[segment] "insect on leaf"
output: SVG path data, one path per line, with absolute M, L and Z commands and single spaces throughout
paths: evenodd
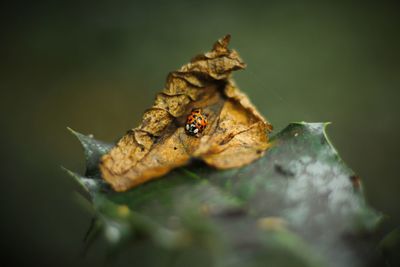
M 117 191 L 124 191 L 145 182 L 163 175 L 175 168 L 187 164 L 191 158 L 197 158 L 218 169 L 234 168 L 243 166 L 261 157 L 269 146 L 267 133 L 273 128 L 255 108 L 246 95 L 237 88 L 231 77 L 232 71 L 243 69 L 246 66 L 236 51 L 228 48 L 230 36 L 227 35 L 215 43 L 211 51 L 197 56 L 178 70 L 170 73 L 167 78 L 165 88 L 157 95 L 153 106 L 144 113 L 141 124 L 122 137 L 111 151 L 102 157 L 100 164 L 101 176 Z M 186 119 L 193 109 L 200 109 L 207 119 L 208 124 L 200 134 L 195 136 L 188 134 L 185 130 Z

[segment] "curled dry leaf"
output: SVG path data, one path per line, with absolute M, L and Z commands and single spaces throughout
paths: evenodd
M 219 169 L 233 168 L 245 165 L 261 157 L 269 145 L 267 133 L 272 127 L 255 108 L 251 103 L 247 96 L 238 89 L 230 76 L 232 71 L 243 69 L 245 65 L 236 51 L 227 48 L 231 36 L 227 35 L 215 43 L 211 51 L 196 57 L 176 71 L 172 72 L 168 75 L 165 87 L 157 96 L 153 106 L 144 113 L 142 123 L 122 137 L 114 148 L 101 159 L 100 168 L 103 178 L 117 191 L 124 191 L 149 180 L 159 177 L 168 172 L 172 169 L 186 164 L 193 157 L 201 159 L 209 165 Z M 194 108 L 200 108 L 207 117 L 208 124 L 200 136 L 192 136 L 187 134 L 184 128 L 187 117 Z

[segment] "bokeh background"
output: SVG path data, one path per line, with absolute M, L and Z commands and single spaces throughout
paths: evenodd
M 59 169 L 61 165 L 78 172 L 83 172 L 84 158 L 79 143 L 66 129 L 66 125 L 85 134 L 92 133 L 100 140 L 113 141 L 139 123 L 143 110 L 151 105 L 157 92 L 162 89 L 167 73 L 178 68 L 196 54 L 209 49 L 214 41 L 227 33 L 232 34 L 231 46 L 239 51 L 249 68 L 234 75 L 239 87 L 248 94 L 258 108 L 273 124 L 277 132 L 292 121 L 331 121 L 329 135 L 342 157 L 362 178 L 368 202 L 387 217 L 389 228 L 400 224 L 400 135 L 400 8 L 394 1 L 359 2 L 343 1 L 294 2 L 272 1 L 136 1 L 15 1 L 1 4 L 0 113 L 2 149 L 1 186 L 1 242 L 6 250 L 2 250 L 14 263 L 47 266 L 97 266 L 104 260 L 105 242 L 101 240 L 92 247 L 86 257 L 81 257 L 84 235 L 90 223 L 91 213 L 81 205 L 76 194 L 80 187 Z

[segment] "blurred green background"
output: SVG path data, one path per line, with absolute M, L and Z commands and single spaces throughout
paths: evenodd
M 239 51 L 249 68 L 234 75 L 239 87 L 248 94 L 258 108 L 273 124 L 277 132 L 292 121 L 333 121 L 329 129 L 330 137 L 343 158 L 362 177 L 368 202 L 387 216 L 391 226 L 400 225 L 400 182 L 398 169 L 400 161 L 399 117 L 400 83 L 400 10 L 395 2 L 343 2 L 223 1 L 167 1 L 163 2 L 107 1 L 46 1 L 12 2 L 1 6 L 2 35 L 0 56 L 1 132 L 2 147 L 1 242 L 14 263 L 66 266 L 80 266 L 97 265 L 104 259 L 105 241 L 97 243 L 85 258 L 79 256 L 83 246 L 82 241 L 92 215 L 80 205 L 75 193 L 80 187 L 60 169 L 60 165 L 83 173 L 84 158 L 78 141 L 66 130 L 66 125 L 86 134 L 91 133 L 101 140 L 114 141 L 126 131 L 139 123 L 143 110 L 151 105 L 155 95 L 163 86 L 167 73 L 178 68 L 196 54 L 209 49 L 215 40 L 227 33 L 232 34 L 231 46 Z

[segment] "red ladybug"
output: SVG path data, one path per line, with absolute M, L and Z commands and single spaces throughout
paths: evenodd
M 200 109 L 193 109 L 191 113 L 187 118 L 185 129 L 187 134 L 194 136 L 203 132 L 207 125 L 208 124 L 206 116 L 202 115 Z

